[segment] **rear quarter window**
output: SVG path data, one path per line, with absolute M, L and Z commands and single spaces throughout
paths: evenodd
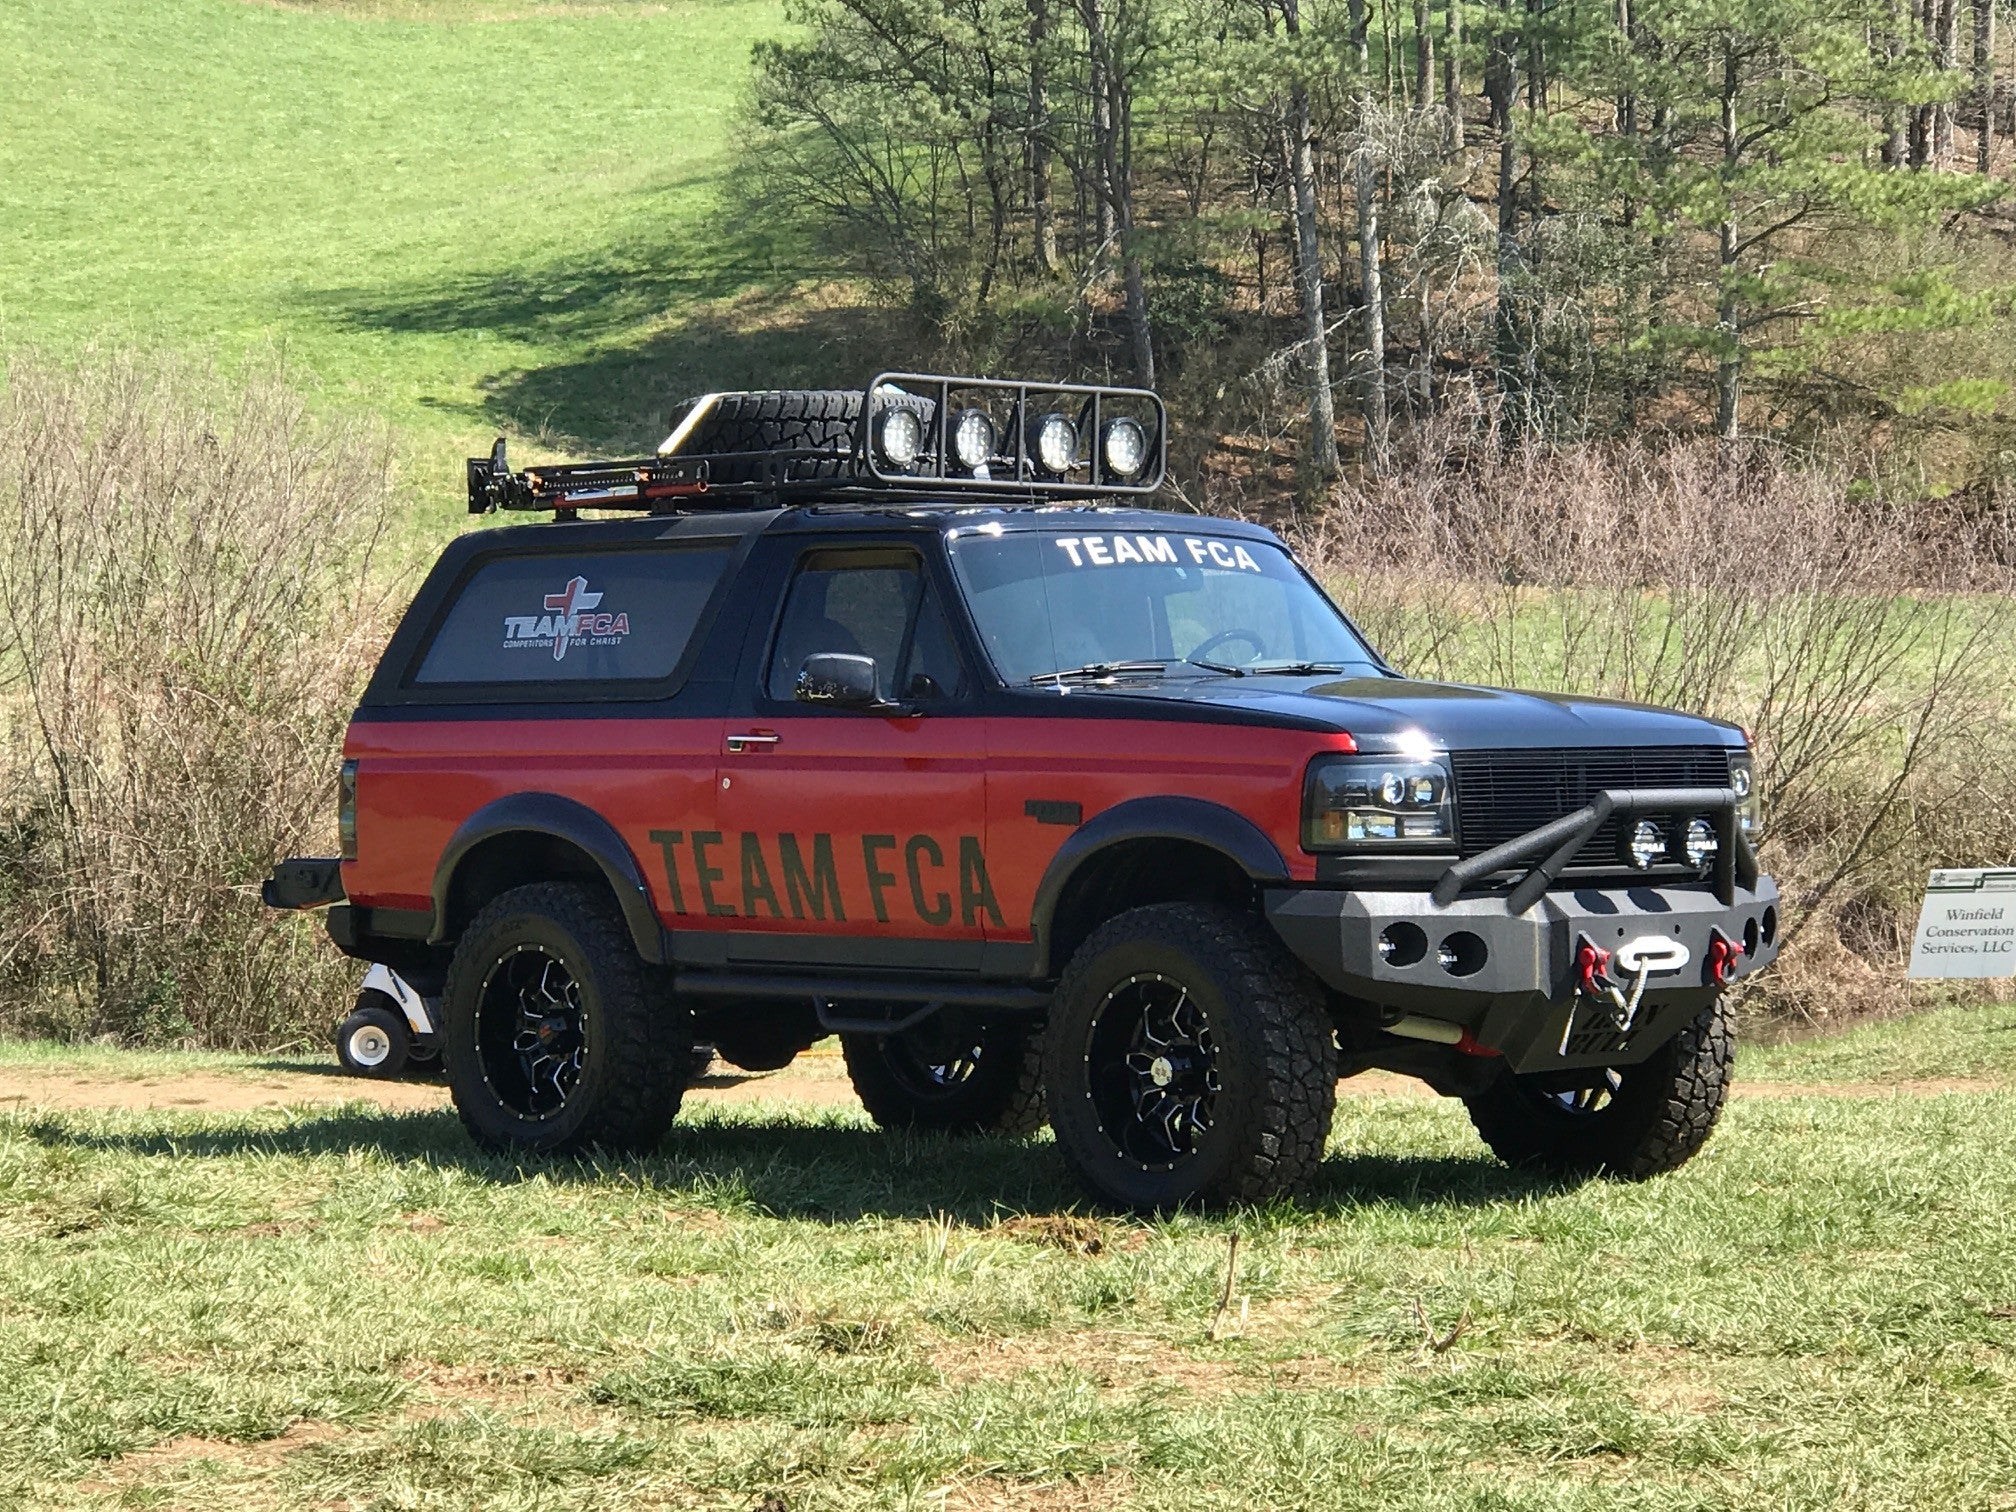
M 423 653 L 410 681 L 422 687 L 662 681 L 674 673 L 731 555 L 726 546 L 514 555 L 484 561 L 468 575 Z

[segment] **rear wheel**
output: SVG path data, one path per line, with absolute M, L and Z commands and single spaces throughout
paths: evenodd
M 352 1075 L 382 1079 L 398 1078 L 407 1067 L 411 1039 L 407 1023 L 394 1002 L 382 992 L 368 990 L 360 993 L 355 1009 L 336 1029 L 335 1043 L 340 1065 Z
M 1712 1131 L 1727 1097 L 1734 1052 L 1733 1013 L 1720 998 L 1643 1063 L 1619 1068 L 1598 1068 L 1580 1085 L 1563 1085 L 1557 1077 L 1542 1083 L 1506 1072 L 1482 1092 L 1465 1099 L 1473 1124 L 1488 1146 L 1507 1164 L 1531 1166 L 1578 1180 L 1603 1173 L 1635 1181 L 1678 1168 L 1700 1150 Z
M 613 902 L 600 890 L 576 884 L 538 884 L 509 890 L 482 909 L 458 943 L 444 994 L 443 1044 L 448 1077 L 458 1112 L 472 1137 L 485 1148 L 645 1150 L 655 1146 L 676 1114 L 690 1069 L 691 1023 L 636 954 Z
M 1029 1134 L 1040 1128 L 1045 1118 L 1041 1070 L 1041 1035 L 1030 1024 L 985 1023 L 955 1009 L 946 1009 L 914 1028 L 895 1034 L 841 1034 L 842 1050 L 853 1086 L 870 1116 L 883 1128 L 923 1129 L 958 1134 Z
M 1315 1174 L 1334 1115 L 1337 1073 L 1335 1038 L 1317 987 L 1260 922 L 1238 912 L 1180 903 L 1133 910 L 1101 926 L 1072 957 L 1052 1000 L 1045 1075 L 1051 1121 L 1067 1164 L 1101 1201 L 1140 1211 L 1261 1202 L 1294 1190 Z

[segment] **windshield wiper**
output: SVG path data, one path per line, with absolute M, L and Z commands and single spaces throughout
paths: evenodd
M 1079 667 L 1032 675 L 1028 682 L 1035 685 L 1054 685 L 1069 681 L 1098 680 L 1127 675 L 1155 675 L 1177 666 L 1192 666 L 1212 673 L 1233 676 L 1244 676 L 1250 669 L 1194 658 L 1152 659 L 1089 663 Z
M 1078 667 L 1036 674 L 1028 678 L 1032 685 L 1053 685 L 1068 681 L 1095 680 L 1129 674 L 1154 674 L 1162 672 L 1170 663 L 1158 660 L 1137 660 L 1089 663 Z
M 1266 674 L 1305 675 L 1328 673 L 1342 673 L 1350 670 L 1350 666 L 1344 663 L 1301 660 L 1252 663 L 1243 669 L 1245 673 L 1252 675 Z

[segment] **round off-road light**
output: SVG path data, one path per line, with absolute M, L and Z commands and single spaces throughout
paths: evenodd
M 1122 416 L 1108 421 L 1103 428 L 1101 449 L 1107 471 L 1121 478 L 1130 479 L 1140 475 L 1148 461 L 1148 439 L 1146 431 L 1139 422 L 1129 417 Z
M 1665 836 L 1657 824 L 1649 820 L 1640 820 L 1630 833 L 1626 849 L 1627 858 L 1632 866 L 1641 870 L 1649 869 L 1665 854 L 1666 846 Z
M 924 426 L 922 418 L 916 411 L 908 408 L 890 408 L 884 412 L 879 427 L 878 444 L 884 460 L 893 467 L 906 470 L 914 465 L 922 449 L 924 438 Z
M 1707 819 L 1698 817 L 1689 821 L 1684 831 L 1683 854 L 1688 865 L 1697 869 L 1704 869 L 1715 857 L 1719 849 L 1719 841 L 1713 826 Z
M 1044 472 L 1059 477 L 1067 473 L 1075 460 L 1077 448 L 1077 428 L 1067 416 L 1060 413 L 1050 413 L 1039 418 L 1033 427 L 1033 449 L 1037 463 Z
M 975 473 L 988 464 L 996 451 L 996 432 L 992 421 L 982 410 L 968 408 L 958 415 L 953 427 L 952 448 L 955 459 L 968 473 Z

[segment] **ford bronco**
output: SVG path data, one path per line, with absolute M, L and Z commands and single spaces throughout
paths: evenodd
M 1645 1176 L 1678 1166 L 1703 1145 L 1727 1093 L 1733 1032 L 1724 990 L 1774 958 L 1778 894 L 1754 858 L 1760 811 L 1745 735 L 1730 724 L 1624 703 L 1412 681 L 1387 663 L 1273 535 L 1252 524 L 1140 508 L 1162 481 L 1166 414 L 1147 391 L 884 373 L 859 391 L 712 394 L 691 405 L 656 457 L 512 471 L 503 448 L 468 464 L 471 511 L 550 510 L 552 522 L 468 533 L 447 547 L 396 631 L 349 727 L 340 780 L 341 859 L 281 862 L 266 889 L 275 907 L 324 907 L 335 944 L 439 998 L 445 1070 L 468 1132 L 491 1149 L 649 1148 L 676 1116 L 696 1039 L 742 1068 L 773 1069 L 833 1033 L 864 1107 L 881 1126 L 1016 1135 L 1050 1123 L 1063 1159 L 1098 1201 L 1143 1210 L 1264 1200 L 1303 1184 L 1319 1166 L 1340 1077 L 1383 1067 L 1460 1098 L 1497 1155 L 1571 1175 Z

